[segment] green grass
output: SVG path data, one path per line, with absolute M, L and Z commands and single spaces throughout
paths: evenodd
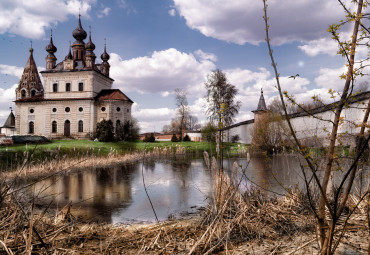
M 147 151 L 151 151 L 156 147 L 165 148 L 180 146 L 185 147 L 186 153 L 201 156 L 203 151 L 205 150 L 212 155 L 214 155 L 216 151 L 216 147 L 215 143 L 201 142 L 178 142 L 174 143 L 169 141 L 165 141 L 150 143 L 146 143 L 141 141 L 135 142 L 126 142 L 122 141 L 118 142 L 96 142 L 89 140 L 52 140 L 52 142 L 47 144 L 14 145 L 5 147 L 0 147 L 0 170 L 6 171 L 18 167 L 26 158 L 29 162 L 40 163 L 62 157 L 71 158 L 87 156 L 106 156 L 110 153 L 124 154 L 134 152 Z M 233 155 L 238 153 L 238 144 L 226 143 L 225 142 L 224 147 L 225 156 L 228 154 Z

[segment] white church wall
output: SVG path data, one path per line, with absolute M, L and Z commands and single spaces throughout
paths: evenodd
M 110 89 L 112 85 L 112 80 L 100 74 L 95 71 L 83 71 L 79 72 L 64 72 L 46 73 L 42 73 L 43 78 L 45 83 L 44 88 L 44 98 L 47 99 L 74 98 L 90 98 L 94 97 L 103 89 Z M 57 92 L 53 92 L 53 87 L 56 82 L 58 88 Z M 70 83 L 70 91 L 66 91 L 66 83 Z M 83 83 L 83 91 L 79 91 L 79 83 Z

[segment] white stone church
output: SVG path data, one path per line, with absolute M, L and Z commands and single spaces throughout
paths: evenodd
M 134 102 L 118 89 L 112 89 L 113 80 L 109 75 L 110 65 L 108 61 L 110 57 L 106 51 L 106 44 L 101 57 L 103 63 L 95 64 L 96 55 L 94 53 L 95 46 L 91 39 L 91 31 L 87 43 L 83 42 L 87 37 L 87 33 L 82 27 L 79 17 L 78 26 L 73 32 L 73 36 L 76 40 L 71 46 L 68 54 L 63 61 L 57 63 L 57 59 L 54 54 L 57 50 L 53 43 L 52 36 L 46 50 L 48 54 L 46 58 L 46 70 L 41 72 L 44 83 L 43 87 L 33 56 L 33 48 L 30 49 L 30 55 L 16 91 L 15 110 L 15 123 L 16 133 L 20 135 L 40 135 L 52 138 L 72 137 L 77 138 L 89 138 L 95 132 L 97 123 L 104 119 L 111 120 L 115 126 L 131 120 L 131 107 Z

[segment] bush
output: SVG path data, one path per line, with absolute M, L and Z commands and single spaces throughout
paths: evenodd
M 132 121 L 125 121 L 123 125 L 121 124 L 119 124 L 116 128 L 116 132 L 115 136 L 116 140 L 130 141 L 134 141 L 138 140 L 139 136 L 139 128 L 136 119 L 132 119 Z
M 178 139 L 176 135 L 174 133 L 173 136 L 171 138 L 171 142 L 178 142 Z
M 114 137 L 114 134 L 113 129 L 114 131 L 113 122 L 110 120 L 103 120 L 98 123 L 97 122 L 96 133 L 96 138 L 101 142 L 109 142 L 113 141 Z
M 183 139 L 184 143 L 185 142 L 191 141 L 190 137 L 187 135 L 185 135 L 185 137 Z
M 217 128 L 212 122 L 208 122 L 204 127 L 201 132 L 202 134 L 202 140 L 204 141 L 211 142 L 215 142 L 216 140 L 216 136 Z
M 235 135 L 231 137 L 231 142 L 233 143 L 237 143 L 240 139 L 239 135 Z
M 143 141 L 146 142 L 150 142 L 151 143 L 155 142 L 155 138 L 153 133 L 152 132 L 149 136 L 146 134 L 145 133 L 145 137 Z

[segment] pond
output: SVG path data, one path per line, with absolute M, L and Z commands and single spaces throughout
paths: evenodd
M 154 221 L 155 217 L 144 188 L 143 181 L 143 175 L 147 190 L 158 218 L 162 221 L 171 218 L 189 215 L 206 206 L 212 197 L 212 173 L 205 165 L 203 159 L 191 159 L 184 157 L 177 157 L 172 159 L 148 161 L 103 168 L 91 168 L 45 179 L 26 189 L 26 195 L 31 196 L 37 196 L 37 204 L 41 206 L 50 205 L 54 208 L 59 209 L 72 202 L 72 214 L 88 221 L 95 221 L 115 224 L 131 222 Z M 274 195 L 286 193 L 286 189 L 299 187 L 303 188 L 304 183 L 300 168 L 298 157 L 290 155 L 279 155 L 267 160 L 263 157 L 253 157 L 248 165 L 245 158 L 225 160 L 224 167 L 231 176 L 234 162 L 239 165 L 239 176 L 243 168 L 248 178 L 241 183 L 241 189 L 249 188 L 252 183 L 260 188 L 262 192 Z M 366 183 L 361 185 L 368 185 L 368 178 Z

